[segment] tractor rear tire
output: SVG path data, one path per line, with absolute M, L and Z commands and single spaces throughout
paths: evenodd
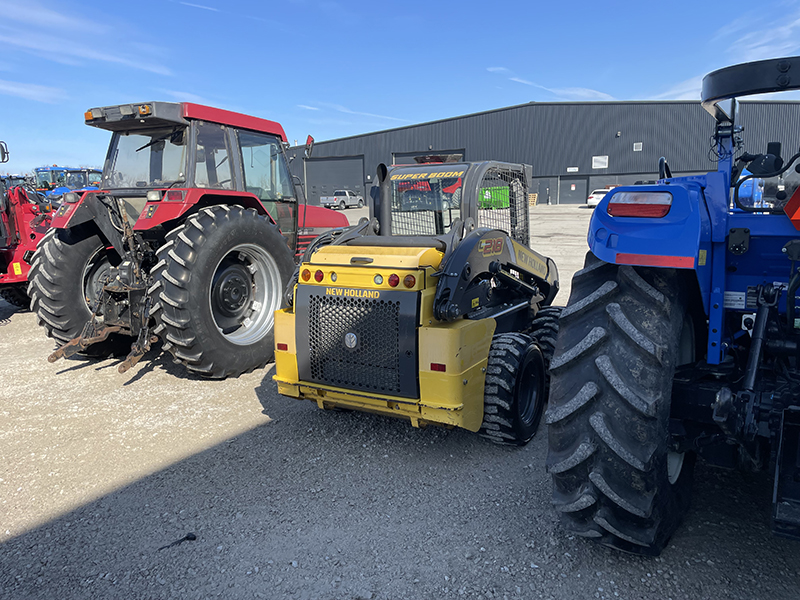
M 92 316 L 89 304 L 97 299 L 102 288 L 102 277 L 111 266 L 110 253 L 98 235 L 81 226 L 71 229 L 50 229 L 40 242 L 32 260 L 27 293 L 30 298 L 31 310 L 36 313 L 38 322 L 59 347 L 80 335 Z M 88 347 L 81 354 L 98 358 L 128 354 L 133 339 L 127 335 L 113 334 L 104 341 Z
M 493 336 L 487 365 L 484 400 L 484 419 L 478 434 L 497 444 L 524 446 L 536 433 L 544 408 L 547 371 L 543 355 L 538 345 L 530 336 L 518 333 L 505 333 Z
M 274 356 L 274 311 L 284 305 L 283 291 L 294 270 L 293 255 L 278 228 L 254 210 L 238 206 L 216 205 L 202 210 L 168 235 L 166 243 L 156 252 L 159 260 L 153 271 L 154 283 L 149 292 L 153 300 L 151 314 L 157 320 L 154 332 L 164 340 L 164 347 L 190 371 L 209 378 L 235 377 L 266 365 Z
M 556 354 L 551 364 L 551 389 L 546 421 L 549 427 L 549 452 L 546 464 L 553 480 L 553 503 L 565 528 L 572 534 L 595 539 L 598 543 L 635 554 L 658 556 L 682 520 L 690 502 L 694 454 L 671 452 L 669 429 L 672 381 L 676 366 L 694 361 L 694 327 L 686 315 L 685 287 L 676 270 L 613 265 L 600 261 L 589 253 L 585 268 L 574 275 L 569 305 L 562 312 Z
M 12 287 L 7 287 L 0 290 L 0 297 L 10 304 L 18 308 L 25 309 L 29 309 L 30 305 L 30 299 L 25 290 L 25 284 L 21 283 Z

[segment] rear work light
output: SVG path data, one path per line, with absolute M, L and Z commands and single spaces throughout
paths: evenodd
M 668 192 L 619 192 L 610 198 L 607 211 L 609 215 L 616 217 L 627 217 L 660 218 L 666 216 L 671 209 L 672 195 Z

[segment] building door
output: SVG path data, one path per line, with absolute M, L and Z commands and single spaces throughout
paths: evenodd
M 581 204 L 586 203 L 588 195 L 588 177 L 563 177 L 560 179 L 559 196 L 558 204 Z

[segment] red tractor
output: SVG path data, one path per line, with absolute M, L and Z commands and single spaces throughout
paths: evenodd
M 157 339 L 192 372 L 211 378 L 236 376 L 263 366 L 273 358 L 273 312 L 281 306 L 284 290 L 295 269 L 294 258 L 319 231 L 349 225 L 344 215 L 319 207 L 306 207 L 301 183 L 289 173 L 284 129 L 276 122 L 192 103 L 149 102 L 89 109 L 85 114 L 86 124 L 113 132 L 99 190 L 67 193 L 33 259 L 28 293 L 41 325 L 60 347 L 50 357 L 50 362 L 79 352 L 100 357 L 131 351 L 118 369 L 123 373 L 137 362 Z M 309 156 L 314 139 L 309 138 L 305 153 Z
M 16 177 L 0 177 L 0 297 L 16 307 L 25 308 L 30 304 L 26 291 L 29 263 L 38 242 L 44 235 L 49 225 L 49 204 L 33 188 L 17 186 Z M 9 154 L 5 142 L 0 142 L 0 163 L 8 162 Z
M 26 308 L 31 304 L 26 291 L 31 260 L 39 242 L 45 235 L 50 225 L 51 217 L 51 209 L 48 201 L 30 186 L 14 186 L 0 192 L 0 296 L 9 303 L 20 308 Z

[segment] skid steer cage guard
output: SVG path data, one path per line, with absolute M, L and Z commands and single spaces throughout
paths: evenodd
M 529 228 L 529 217 L 527 199 L 527 189 L 523 172 L 502 166 L 492 166 L 486 170 L 478 187 L 478 201 L 477 205 L 478 215 L 477 226 L 507 231 L 514 240 L 524 245 L 528 245 L 530 233 Z

